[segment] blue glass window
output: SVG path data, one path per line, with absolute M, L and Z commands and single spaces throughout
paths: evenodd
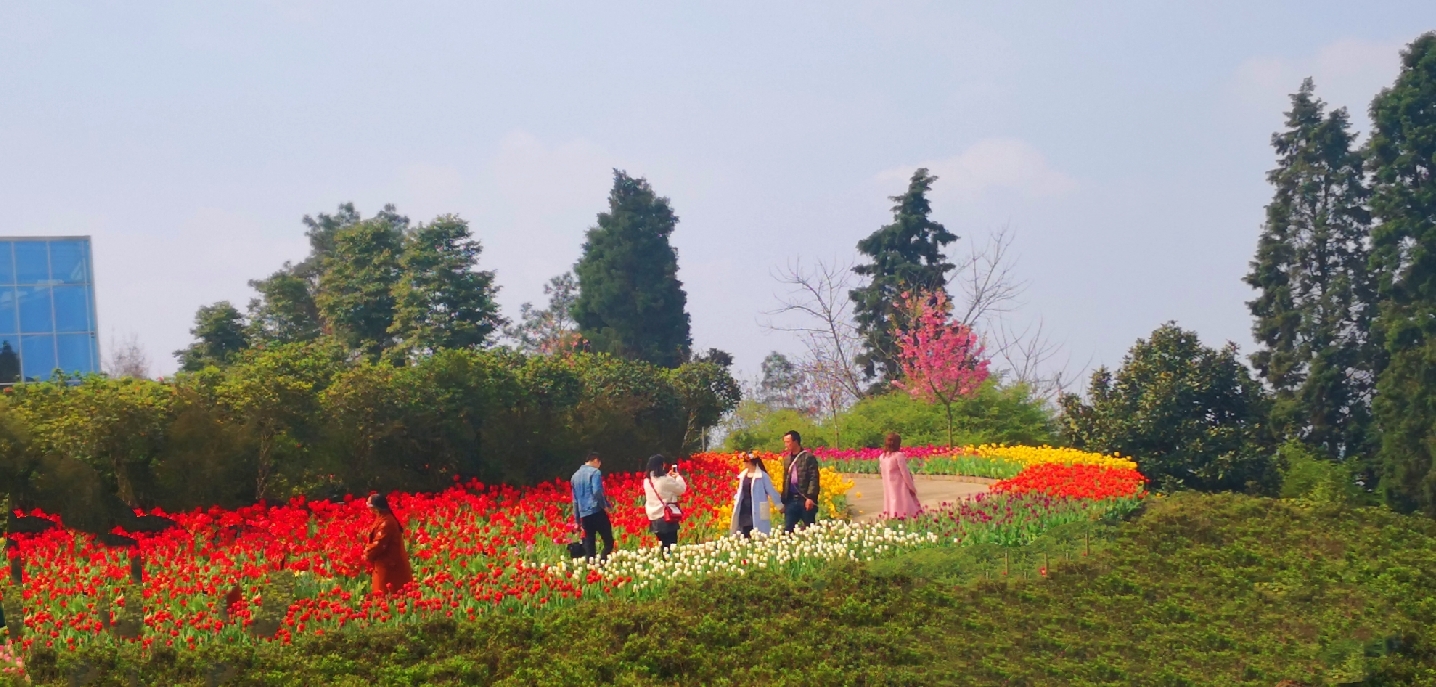
M 0 334 L 14 334 L 19 332 L 16 293 L 15 287 L 0 287 Z
M 85 286 L 55 286 L 53 290 L 53 301 L 56 332 L 88 332 L 92 330 L 89 319 L 90 310 Z
M 56 366 L 55 351 L 55 340 L 53 335 L 22 335 L 21 340 L 22 375 L 28 380 L 42 381 L 50 378 Z
M 70 374 L 78 372 L 88 373 L 93 371 L 91 349 L 92 338 L 89 333 L 83 334 L 60 334 L 56 336 L 56 346 L 59 368 Z
M 50 256 L 51 278 L 58 283 L 77 284 L 87 283 L 89 274 L 87 248 L 87 242 L 79 241 L 50 241 Z
M 17 283 L 22 284 L 35 284 L 48 282 L 50 278 L 49 269 L 49 256 L 46 242 L 40 241 L 19 241 L 14 243 L 15 264 Z
M 51 297 L 51 289 L 46 286 L 22 286 L 17 289 L 19 305 L 19 320 L 22 333 L 49 333 L 53 331 L 53 323 Z
M 0 284 L 7 285 L 14 284 L 15 280 L 12 242 L 0 242 Z

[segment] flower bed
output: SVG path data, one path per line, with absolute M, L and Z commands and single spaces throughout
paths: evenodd
M 1047 464 L 1088 465 L 1136 470 L 1136 462 L 1115 454 L 1108 455 L 1067 448 L 996 445 L 954 447 L 936 446 L 905 447 L 901 450 L 909 460 L 909 467 L 916 474 L 959 475 L 997 479 L 1008 479 L 1016 476 L 1028 467 Z M 881 449 L 838 449 L 816 448 L 814 452 L 821 464 L 841 473 L 858 474 L 877 474 Z
M 1028 469 L 992 495 L 905 522 L 856 524 L 835 520 L 845 511 L 844 496 L 853 485 L 829 465 L 822 470 L 822 525 L 794 535 L 744 540 L 726 537 L 740 454 L 695 455 L 680 465 L 691 487 L 683 502 L 686 514 L 681 544 L 667 554 L 657 550 L 642 508 L 642 475 L 610 474 L 604 479 L 615 508 L 612 516 L 619 550 L 603 570 L 567 560 L 562 545 L 575 537 L 567 481 L 553 481 L 527 488 L 464 483 L 435 494 L 392 494 L 389 501 L 402 522 L 417 583 L 389 597 L 372 598 L 361 549 L 371 519 L 360 497 L 337 501 L 293 501 L 288 504 L 167 514 L 181 526 L 158 534 L 131 533 L 144 560 L 144 583 L 131 583 L 128 552 L 103 547 L 90 536 L 59 528 L 36 535 L 13 535 L 27 575 L 23 588 L 5 583 L 6 607 L 22 599 L 27 630 L 22 645 L 78 650 L 89 644 L 125 642 L 193 649 L 212 643 L 290 642 L 295 636 L 329 634 L 349 627 L 413 622 L 432 616 L 472 619 L 486 613 L 525 613 L 594 596 L 649 595 L 671 580 L 757 569 L 775 569 L 797 574 L 837 558 L 863 560 L 917 547 L 985 542 L 1020 544 L 1046 528 L 1112 511 L 1142 495 L 1116 488 L 1130 477 L 1112 477 L 1104 466 L 1060 476 Z M 782 482 L 782 456 L 763 455 L 774 481 Z M 130 622 L 133 640 L 106 627 Z M 239 601 L 229 608 L 223 599 L 237 587 Z

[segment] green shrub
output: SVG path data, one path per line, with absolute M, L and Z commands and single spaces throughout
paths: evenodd
M 957 445 L 993 443 L 1048 444 L 1055 442 L 1053 415 L 1040 400 L 1033 397 L 1029 388 L 1021 384 L 1000 385 L 989 379 L 973 397 L 961 399 L 954 403 L 954 440 Z M 887 432 L 898 432 L 906 445 L 947 444 L 946 414 L 941 405 L 924 403 L 901 391 L 864 398 L 834 421 L 824 422 L 824 431 L 829 436 L 836 435 L 835 428 L 841 430 L 841 447 L 881 447 Z
M 1336 462 L 1317 455 L 1298 441 L 1292 440 L 1283 444 L 1278 450 L 1278 460 L 1283 466 L 1280 494 L 1283 498 L 1300 499 L 1314 503 L 1340 505 L 1368 505 L 1375 502 L 1374 497 L 1357 483 L 1358 476 L 1349 464 Z

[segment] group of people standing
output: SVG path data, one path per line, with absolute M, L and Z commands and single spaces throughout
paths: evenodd
M 733 500 L 730 533 L 749 538 L 755 529 L 763 535 L 771 534 L 773 528 L 770 505 L 781 508 L 784 517 L 783 532 L 791 532 L 800 525 L 813 525 L 816 520 L 821 489 L 820 468 L 817 458 L 803 447 L 800 432 L 790 431 L 784 434 L 784 478 L 781 486 L 774 483 L 763 460 L 754 453 L 747 454 Z M 571 479 L 575 518 L 582 532 L 581 552 L 576 545 L 574 554 L 604 560 L 613 552 L 614 542 L 609 514 L 612 507 L 604 492 L 600 456 L 592 453 Z M 645 510 L 650 530 L 664 549 L 676 544 L 683 514 L 678 502 L 689 487 L 676 466 L 660 454 L 649 458 L 644 475 Z M 900 450 L 900 436 L 889 433 L 879 462 L 884 484 L 884 517 L 904 518 L 916 516 L 920 509 L 913 477 Z

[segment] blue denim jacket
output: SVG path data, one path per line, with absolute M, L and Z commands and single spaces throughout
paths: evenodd
M 585 464 L 576 471 L 571 479 L 573 499 L 576 517 L 581 518 L 608 509 L 610 505 L 605 494 L 600 470 Z

